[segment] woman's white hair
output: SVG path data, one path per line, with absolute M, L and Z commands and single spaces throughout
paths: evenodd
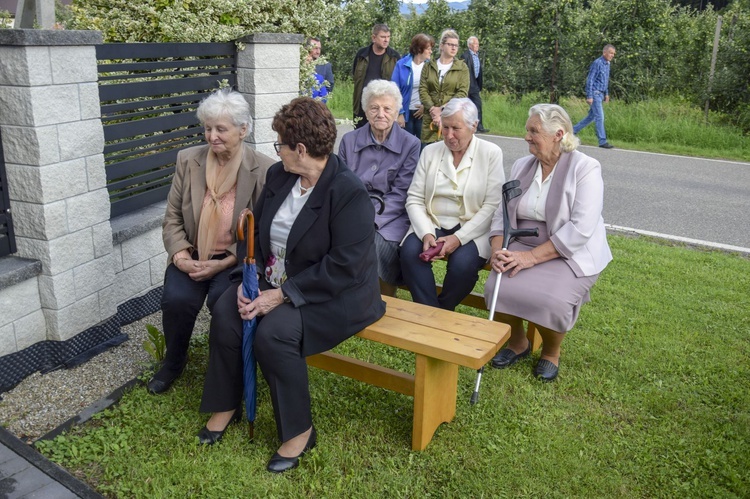
M 361 101 L 362 109 L 367 110 L 371 99 L 386 96 L 392 97 L 396 104 L 394 111 L 397 117 L 403 103 L 402 95 L 396 83 L 388 80 L 377 79 L 369 82 L 363 91 Z
M 460 111 L 467 126 L 472 127 L 478 124 L 478 111 L 476 105 L 468 98 L 453 98 L 445 105 L 441 113 L 441 118 L 449 117 Z
M 229 118 L 237 127 L 247 126 L 247 133 L 252 132 L 252 120 L 250 112 L 250 106 L 242 94 L 227 87 L 214 91 L 207 97 L 200 102 L 196 113 L 199 120 L 203 125 L 208 120 L 215 120 L 223 118 Z
M 529 111 L 529 117 L 535 116 L 539 117 L 542 127 L 547 134 L 554 135 L 558 130 L 562 130 L 564 134 L 560 144 L 560 148 L 562 152 L 570 152 L 575 150 L 581 142 L 574 134 L 572 123 L 568 114 L 561 106 L 553 104 L 538 104 L 531 107 Z

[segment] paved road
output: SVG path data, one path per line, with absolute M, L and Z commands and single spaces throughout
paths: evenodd
M 750 163 L 714 160 L 613 149 L 607 150 L 589 146 L 580 146 L 581 151 L 599 160 L 602 165 L 605 190 L 604 220 L 607 224 L 696 240 L 750 249 Z M 484 139 L 497 143 L 503 150 L 506 176 L 515 160 L 528 154 L 527 145 L 522 139 L 483 135 Z M 347 130 L 343 127 L 339 127 L 339 134 Z

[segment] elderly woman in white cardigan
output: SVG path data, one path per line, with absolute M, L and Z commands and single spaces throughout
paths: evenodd
M 452 310 L 470 293 L 478 278 L 478 272 L 490 256 L 489 233 L 492 216 L 501 202 L 501 189 L 504 179 L 501 148 L 475 136 L 478 120 L 477 107 L 467 98 L 455 98 L 447 103 L 441 113 L 443 141 L 428 145 L 423 151 L 407 195 L 406 207 L 411 226 L 402 244 L 400 259 L 403 276 L 415 302 Z M 438 259 L 447 259 L 447 269 L 441 293 L 437 295 L 431 262 Z M 440 250 L 426 262 L 419 258 L 420 253 L 441 246 Z
M 603 185 L 600 162 L 576 150 L 580 140 L 574 135 L 570 118 L 562 107 L 551 104 L 539 104 L 530 108 L 525 137 L 531 155 L 520 159 L 513 165 L 510 178 L 519 180 L 523 194 L 508 203 L 510 224 L 517 228 L 539 228 L 539 237 L 521 237 L 506 250 L 502 249 L 503 217 L 502 204 L 494 215 L 490 234 L 492 250 L 491 264 L 494 271 L 485 284 L 485 298 L 489 308 L 497 273 L 504 273 L 496 305 L 502 321 L 511 324 L 511 337 L 507 346 L 491 361 L 494 368 L 505 368 L 530 354 L 530 346 L 524 332 L 522 321 L 527 320 L 536 324 L 543 340 L 542 356 L 534 369 L 535 376 L 545 381 L 552 381 L 557 377 L 561 342 L 576 322 L 582 304 L 589 301 L 589 291 L 612 257 L 607 241 L 602 213 L 603 203 Z

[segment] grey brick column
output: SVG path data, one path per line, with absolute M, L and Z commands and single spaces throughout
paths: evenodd
M 300 47 L 304 41 L 304 35 L 291 34 L 257 33 L 240 39 L 239 43 L 244 44 L 244 49 L 238 51 L 237 64 L 238 90 L 243 93 L 250 104 L 251 114 L 254 120 L 254 130 L 246 140 L 257 150 L 273 158 L 278 158 L 272 146 L 277 137 L 271 128 L 272 118 L 279 108 L 299 95 L 299 77 Z
M 112 289 L 115 273 L 112 263 L 112 235 L 109 221 L 110 207 L 102 152 L 104 141 L 100 116 L 95 45 L 102 42 L 101 33 L 92 31 L 0 30 L 0 122 L 19 257 L 41 260 L 43 269 L 39 281 L 39 294 L 46 325 L 46 338 L 38 339 L 66 340 L 116 314 L 116 304 Z

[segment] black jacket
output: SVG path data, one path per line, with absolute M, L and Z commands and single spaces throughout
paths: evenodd
M 480 64 L 479 73 L 477 77 L 474 76 L 474 64 L 472 55 L 470 50 L 468 49 L 460 56 L 466 63 L 469 68 L 470 80 L 470 86 L 469 93 L 477 93 L 482 90 L 483 86 L 482 80 L 485 63 L 484 60 L 484 53 L 480 50 L 478 53 Z
M 380 296 L 374 238 L 374 209 L 368 194 L 359 178 L 335 155 L 331 155 L 325 168 L 307 202 L 295 221 L 288 236 L 285 263 L 287 279 L 282 285 L 283 292 L 301 312 L 304 330 L 302 354 L 307 356 L 327 350 L 376 321 L 385 314 L 385 305 Z M 270 231 L 273 218 L 299 176 L 284 171 L 283 165 L 280 161 L 269 169 L 264 189 L 254 211 L 256 260 L 261 274 L 270 253 Z M 270 287 L 261 276 L 261 289 Z

